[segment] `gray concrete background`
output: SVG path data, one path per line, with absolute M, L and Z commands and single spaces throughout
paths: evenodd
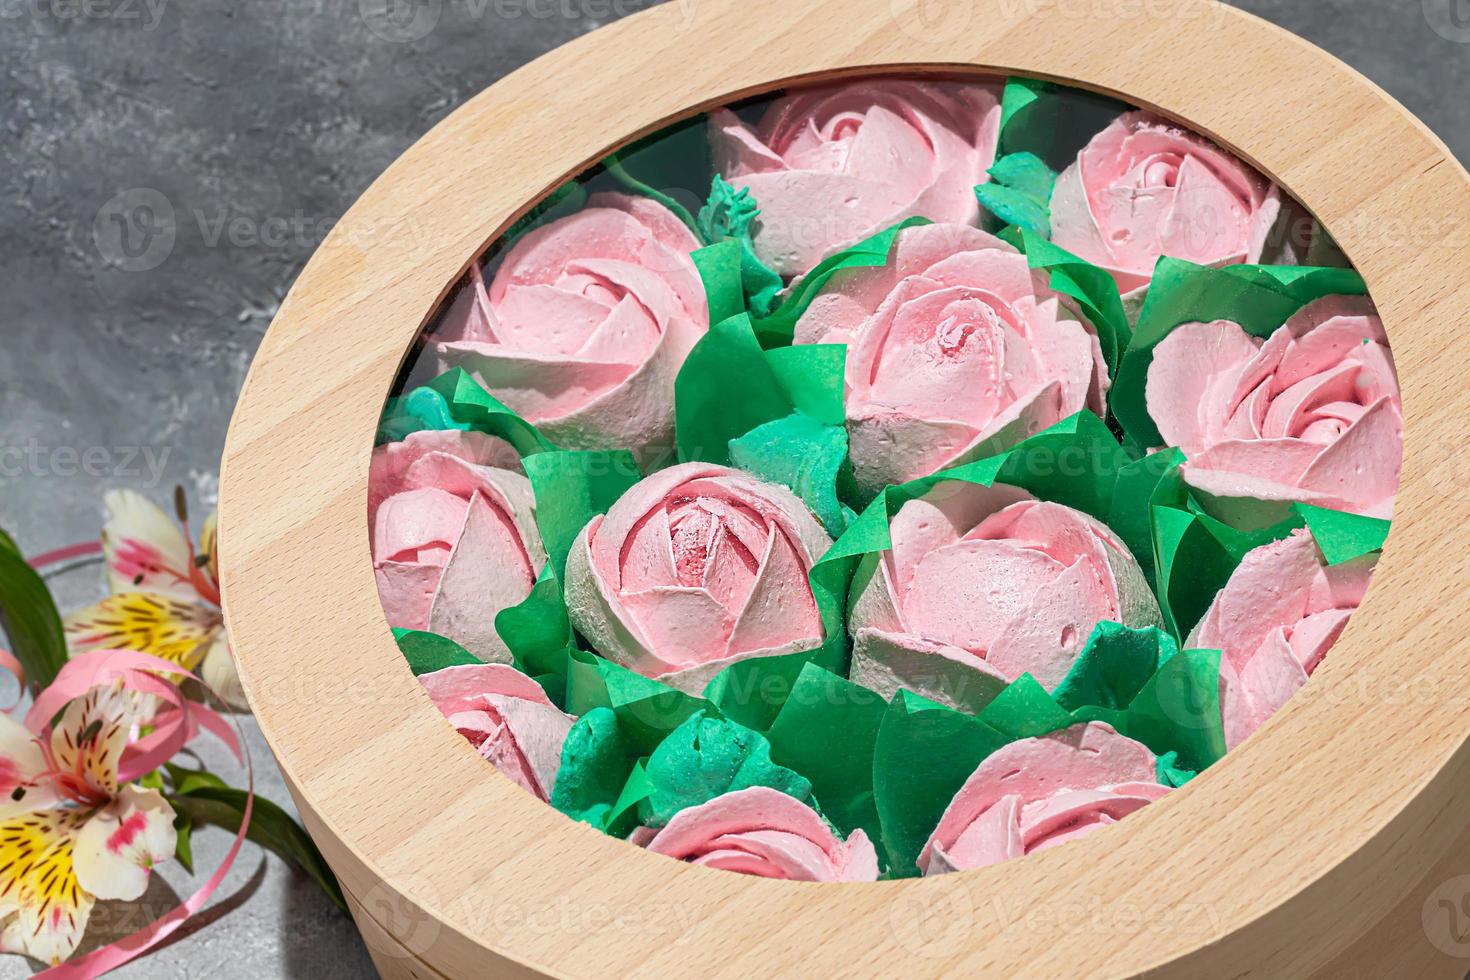
M 226 423 L 254 349 L 291 282 L 331 224 L 394 158 L 453 108 L 509 71 L 579 34 L 651 4 L 643 0 L 0 0 L 0 369 L 0 523 L 33 551 L 95 536 L 101 490 L 128 485 L 166 500 L 173 484 L 184 484 L 200 510 L 212 504 Z M 352 978 L 373 974 L 352 925 L 306 881 L 249 845 L 216 902 L 212 922 L 117 975 L 135 978 Z M 1464 161 L 1470 150 L 1470 7 L 1465 0 L 1238 0 L 1240 6 L 1315 41 L 1372 78 L 1425 120 Z M 69 573 L 55 582 L 65 607 L 100 595 L 96 568 Z M 288 803 L 265 747 L 253 729 L 250 736 L 265 796 Z M 155 915 L 196 884 L 170 871 L 148 896 Z M 206 830 L 195 839 L 200 867 L 213 867 L 229 844 L 224 832 Z M 96 933 L 124 934 L 142 922 L 101 915 Z M 0 958 L 0 977 L 33 972 L 16 958 Z

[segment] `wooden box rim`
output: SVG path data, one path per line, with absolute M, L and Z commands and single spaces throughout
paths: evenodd
M 297 280 L 256 355 L 230 429 L 220 489 L 225 613 L 247 693 L 310 829 L 355 901 L 412 956 L 446 975 L 764 975 L 787 968 L 826 974 L 1130 975 L 1167 965 L 1182 975 L 1301 976 L 1319 968 L 1408 895 L 1463 829 L 1454 812 L 1470 787 L 1470 673 L 1461 590 L 1470 558 L 1470 491 L 1458 436 L 1470 420 L 1470 387 L 1450 373 L 1470 360 L 1469 177 L 1440 141 L 1387 94 L 1323 51 L 1250 15 L 1208 0 L 740 0 L 675 0 L 575 40 L 506 77 L 453 113 L 395 162 L 345 215 Z M 797 886 L 681 865 L 573 823 L 525 794 L 473 753 L 428 702 L 397 650 L 376 598 L 365 524 L 369 454 L 380 409 L 411 341 L 471 259 L 538 197 L 616 147 L 699 110 L 791 80 L 903 65 L 920 70 L 981 68 L 1063 80 L 1171 113 L 1233 148 L 1286 186 L 1328 225 L 1365 277 L 1387 325 L 1403 386 L 1407 444 L 1393 534 L 1367 600 L 1311 683 L 1259 733 L 1194 783 L 1103 833 L 1019 862 L 932 880 Z

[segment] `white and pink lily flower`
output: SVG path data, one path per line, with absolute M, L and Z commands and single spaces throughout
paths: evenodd
M 123 782 L 118 771 L 137 731 L 138 695 L 119 682 L 95 687 L 68 704 L 56 725 L 37 724 L 34 710 L 26 725 L 0 713 L 0 951 L 21 954 L 54 965 L 72 956 L 85 931 L 92 910 L 97 900 L 135 900 L 145 892 L 153 866 L 175 855 L 174 811 L 157 790 Z
M 163 510 L 136 491 L 111 491 L 103 498 L 107 513 L 102 540 L 111 595 L 64 618 L 67 640 L 72 656 L 100 649 L 126 649 L 148 654 L 198 672 L 202 681 L 234 708 L 247 708 L 231 653 L 220 606 L 216 521 L 212 513 L 203 525 L 197 553 L 191 541 L 180 493 L 177 520 L 170 519 Z

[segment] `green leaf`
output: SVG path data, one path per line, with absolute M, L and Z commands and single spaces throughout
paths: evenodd
M 303 871 L 318 884 L 334 903 L 345 911 L 346 907 L 340 887 L 325 860 L 308 835 L 285 811 L 269 800 L 255 796 L 247 838 Z M 167 798 L 176 813 L 185 817 L 193 827 L 209 825 L 238 834 L 249 794 L 239 789 L 200 783 L 190 787 L 187 792 L 176 791 Z
M 175 858 L 190 875 L 194 874 L 194 869 L 192 847 L 192 837 L 193 823 L 190 817 L 185 813 L 177 813 L 173 824 L 176 834 Z
M 726 793 L 758 786 L 773 788 L 803 802 L 811 801 L 812 785 L 805 777 L 772 761 L 770 744 L 763 735 L 738 724 L 700 712 L 690 717 L 652 752 L 645 767 L 650 793 L 638 806 L 642 824 L 661 828 L 679 811 L 705 803 Z
M 641 752 L 625 732 L 615 712 L 605 707 L 597 707 L 583 715 L 574 723 L 563 745 L 561 760 L 550 803 L 557 809 L 573 819 L 587 823 L 606 833 L 623 836 L 631 829 L 626 818 L 638 800 L 629 801 L 629 783 Z
M 49 685 L 66 662 L 68 654 L 62 621 L 50 592 L 41 576 L 28 565 L 18 547 L 8 533 L 0 529 L 0 624 L 9 640 L 10 649 L 24 670 L 27 683 L 34 693 Z
M 449 667 L 478 665 L 482 662 L 452 639 L 430 632 L 395 628 L 393 634 L 415 677 L 430 673 Z
M 1045 238 L 1050 238 L 1050 201 L 1057 175 L 1039 158 L 1028 151 L 1000 158 L 989 170 L 991 181 L 977 186 L 975 192 L 980 204 L 1003 224 L 1013 225 Z
M 785 418 L 761 425 L 729 443 L 730 461 L 736 467 L 767 481 L 785 485 L 801 498 L 834 538 L 844 531 L 854 512 L 839 500 L 838 485 L 847 461 L 848 441 L 845 426 L 826 425 L 802 413 L 795 413 Z
M 762 262 L 755 250 L 751 228 L 760 211 L 748 188 L 737 190 L 717 174 L 713 179 L 708 200 L 697 216 L 696 223 L 700 234 L 706 243 L 735 242 L 738 248 L 738 266 L 743 306 L 759 316 L 768 315 L 784 285 L 781 276 Z M 724 319 L 711 314 L 712 323 Z

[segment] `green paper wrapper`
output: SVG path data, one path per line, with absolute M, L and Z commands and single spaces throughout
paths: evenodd
M 951 800 L 981 761 L 1008 740 L 975 718 L 939 705 L 907 691 L 900 691 L 884 713 L 875 739 L 872 782 L 881 830 L 879 838 L 888 856 L 891 877 L 917 877 L 917 857 Z
M 796 323 L 833 275 L 846 269 L 881 266 L 887 263 L 894 242 L 900 232 L 908 228 L 932 223 L 927 218 L 916 217 L 907 219 L 825 259 L 801 278 L 771 315 L 754 321 L 754 331 L 764 347 L 785 346 L 791 344 Z
M 1053 695 L 1027 674 L 1015 680 L 975 717 L 950 709 L 907 691 L 899 691 L 880 719 L 873 757 L 873 786 L 883 845 L 887 848 L 894 878 L 917 875 L 916 858 L 956 792 L 987 756 L 1012 741 L 1040 737 L 1087 721 L 1102 721 L 1147 746 L 1160 758 L 1160 779 L 1168 785 L 1179 786 L 1225 754 L 1225 745 L 1218 697 L 1220 652 L 1197 650 L 1179 652 L 1171 637 L 1157 630 L 1131 630 L 1113 622 L 1097 626 L 1081 656 Z
M 561 581 L 567 556 L 578 532 L 595 516 L 603 513 L 641 478 L 631 453 L 623 452 L 549 450 L 522 458 L 537 503 L 536 520 L 549 559 L 526 600 L 497 614 L 495 628 L 512 655 L 516 667 L 539 681 L 553 700 L 562 705 L 571 695 L 570 678 L 576 643 L 565 606 Z
M 697 460 L 741 468 L 765 480 L 785 485 L 800 497 L 833 535 L 842 533 L 850 514 L 838 493 L 847 476 L 847 439 L 843 406 L 845 347 L 838 345 L 812 345 L 764 350 L 756 340 L 748 316 L 739 314 L 714 325 L 690 353 L 676 380 L 676 437 L 680 462 Z
M 1021 230 L 1019 247 L 1025 252 L 1030 268 L 1049 272 L 1049 286 L 1055 291 L 1071 298 L 1081 312 L 1094 326 L 1110 375 L 1118 372 L 1123 353 L 1129 347 L 1131 336 L 1129 324 L 1116 284 L 1111 275 L 1100 268 L 1073 255 L 1035 232 Z
M 790 694 L 767 734 L 773 760 L 806 776 L 828 819 L 847 837 L 856 829 L 863 829 L 879 850 L 880 865 L 887 865 L 873 787 L 873 754 L 879 728 L 888 707 L 878 694 L 809 663 L 803 667 Z
M 1251 336 L 1266 338 L 1306 304 L 1329 295 L 1364 295 L 1367 289 L 1360 275 L 1348 269 L 1238 265 L 1213 268 L 1164 257 L 1157 266 L 1133 336 L 1127 346 L 1110 395 L 1112 413 L 1139 446 L 1157 447 L 1163 440 L 1147 410 L 1145 388 L 1154 348 L 1180 324 L 1224 320 L 1236 322 Z
M 453 640 L 431 632 L 394 628 L 393 633 L 399 648 L 416 677 L 450 667 L 481 665 L 481 661 Z
M 1013 76 L 1007 79 L 1003 95 L 999 148 L 1002 156 L 1024 152 L 1036 155 L 1055 171 L 1060 172 L 1073 163 L 1081 149 L 1119 115 L 1130 109 L 1126 104 L 1100 95 L 1046 81 Z
M 1287 520 L 1263 529 L 1237 529 L 1207 514 L 1185 483 L 1178 468 L 1185 458 L 1177 449 L 1154 454 L 1162 471 L 1150 490 L 1147 509 L 1153 552 L 1148 569 L 1167 626 L 1182 641 L 1200 620 L 1247 552 L 1307 527 L 1330 565 L 1351 561 L 1380 550 L 1390 529 L 1389 521 L 1295 503 Z M 1130 533 L 1136 533 L 1137 510 L 1128 509 Z M 1141 495 L 1144 485 L 1142 480 L 1133 487 Z

